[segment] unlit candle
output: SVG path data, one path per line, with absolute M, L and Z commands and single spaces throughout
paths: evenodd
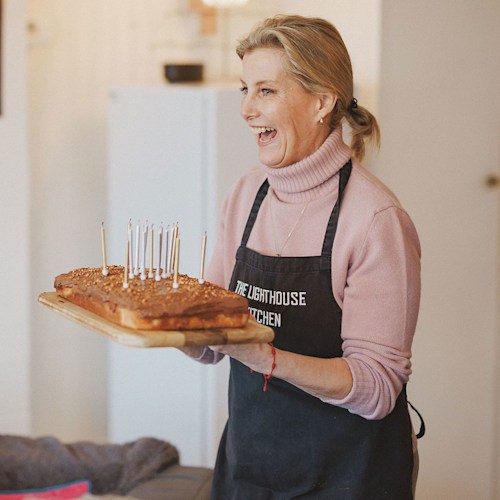
M 106 245 L 106 240 L 105 233 L 104 222 L 102 222 L 101 227 L 101 236 L 102 258 L 102 272 L 103 276 L 107 276 L 108 274 L 107 264 Z
M 179 286 L 178 279 L 179 268 L 180 252 L 180 239 L 178 235 L 177 236 L 175 246 L 174 270 L 173 286 L 176 290 Z
M 161 269 L 162 249 L 163 227 L 164 226 L 160 225 L 158 231 L 158 251 L 157 266 L 155 276 L 155 280 L 160 282 L 161 278 Z
M 204 276 L 205 270 L 205 262 L 206 248 L 207 238 L 207 234 L 205 231 L 202 241 L 201 261 L 200 268 L 200 275 L 198 280 L 201 285 L 205 282 Z

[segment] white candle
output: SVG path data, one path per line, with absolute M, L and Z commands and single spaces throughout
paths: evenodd
M 139 251 L 140 245 L 139 247 L 140 241 L 140 221 L 137 222 L 135 233 L 135 243 L 134 264 L 134 271 L 133 271 L 135 276 L 139 275 Z
M 149 242 L 150 240 L 150 261 L 148 277 L 150 279 L 154 277 L 153 268 L 154 248 L 154 224 L 151 224 L 150 229 Z
M 178 223 L 176 223 L 174 227 L 172 229 L 172 234 L 170 262 L 170 272 L 173 273 L 174 271 L 175 249 L 176 247 L 176 241 L 178 237 Z
M 175 253 L 174 262 L 174 274 L 173 283 L 172 285 L 175 290 L 179 287 L 178 278 L 179 269 L 180 251 L 180 239 L 178 235 L 177 236 L 175 246 L 175 250 L 174 255 Z
M 162 248 L 163 228 L 162 223 L 159 227 L 158 232 L 158 251 L 157 266 L 155 276 L 155 280 L 160 282 L 161 278 L 161 270 Z
M 200 276 L 198 280 L 200 284 L 203 284 L 205 281 L 204 277 L 205 267 L 206 244 L 207 242 L 207 234 L 205 231 L 202 241 L 201 259 L 200 270 Z
M 164 254 L 163 267 L 162 278 L 165 279 L 170 275 L 169 268 L 169 243 L 170 227 L 168 224 L 164 232 L 164 239 L 163 243 L 164 247 Z
M 132 226 L 131 219 L 129 219 L 128 228 L 128 233 L 129 255 L 129 264 L 128 262 L 129 270 L 129 279 L 133 279 L 134 277 L 133 264 L 133 244 L 132 246 L 133 238 L 133 230 Z
M 141 280 L 145 280 L 146 278 L 146 260 L 147 238 L 147 221 L 146 219 L 146 223 L 141 232 L 142 242 L 141 268 L 141 277 L 140 275 Z
M 124 273 L 123 288 L 127 288 L 129 287 L 128 278 L 128 270 L 130 251 L 130 242 L 127 238 L 126 247 L 126 256 L 124 269 Z
M 108 274 L 107 264 L 106 245 L 104 222 L 102 222 L 101 227 L 101 236 L 102 258 L 102 272 L 103 276 L 107 276 Z

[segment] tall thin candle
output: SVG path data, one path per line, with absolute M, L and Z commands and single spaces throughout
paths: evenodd
M 106 247 L 106 240 L 105 233 L 104 222 L 102 222 L 101 227 L 101 236 L 102 258 L 102 272 L 103 276 L 107 276 L 108 274 L 107 262 Z
M 149 238 L 150 244 L 150 261 L 148 277 L 150 279 L 154 277 L 153 268 L 154 248 L 154 226 L 155 225 L 151 224 L 150 229 L 150 234 Z
M 207 235 L 206 230 L 205 232 L 202 241 L 201 259 L 200 270 L 200 275 L 198 281 L 201 285 L 205 282 L 204 276 L 205 272 L 205 257 L 206 253 Z
M 139 252 L 140 246 L 140 221 L 137 222 L 135 233 L 135 243 L 134 264 L 134 271 L 133 271 L 135 276 L 139 275 L 139 256 L 140 250 Z
M 162 278 L 165 279 L 169 276 L 170 276 L 169 259 L 169 245 L 170 227 L 168 224 L 164 232 L 164 239 L 163 243 L 164 247 L 164 258 L 163 267 Z
M 170 270 L 173 274 L 174 270 L 175 251 L 176 245 L 176 241 L 178 237 L 178 223 L 176 223 L 172 230 L 171 252 L 170 265 Z
M 180 250 L 180 239 L 178 235 L 177 236 L 175 246 L 174 270 L 173 287 L 175 289 L 179 288 L 178 276 L 179 272 Z
M 133 230 L 132 226 L 131 219 L 129 219 L 128 227 L 128 231 L 129 253 L 129 279 L 133 279 L 134 277 L 133 264 Z
M 155 280 L 160 282 L 161 278 L 161 271 L 162 249 L 163 227 L 162 224 L 159 226 L 158 233 L 158 249 L 157 266 L 155 276 Z
M 141 277 L 140 275 L 141 280 L 145 280 L 146 278 L 146 260 L 147 238 L 147 231 L 148 223 L 146 219 L 146 223 L 143 228 L 141 232 L 142 242 L 141 268 Z

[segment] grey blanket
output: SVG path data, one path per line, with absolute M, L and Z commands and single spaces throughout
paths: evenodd
M 143 438 L 124 444 L 97 444 L 90 442 L 80 442 L 65 444 L 52 437 L 31 438 L 19 436 L 0 435 L 0 490 L 15 490 L 43 488 L 74 481 L 86 479 L 92 483 L 92 494 L 108 494 L 123 495 L 142 482 L 149 479 L 168 466 L 178 463 L 179 457 L 176 448 L 166 442 L 152 438 Z

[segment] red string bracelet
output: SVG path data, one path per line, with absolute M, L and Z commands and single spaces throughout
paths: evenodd
M 263 390 L 265 393 L 267 390 L 268 380 L 271 378 L 275 368 L 276 368 L 276 351 L 274 346 L 272 342 L 267 343 L 271 347 L 272 351 L 272 358 L 273 358 L 271 370 L 269 374 L 263 374 L 264 379 L 264 383 Z M 254 369 L 250 368 L 250 373 L 254 374 Z
M 276 350 L 272 342 L 268 343 L 272 350 L 272 365 L 271 370 L 269 374 L 263 374 L 264 379 L 264 383 L 263 390 L 265 393 L 267 391 L 268 381 L 272 376 L 275 368 L 276 368 Z

